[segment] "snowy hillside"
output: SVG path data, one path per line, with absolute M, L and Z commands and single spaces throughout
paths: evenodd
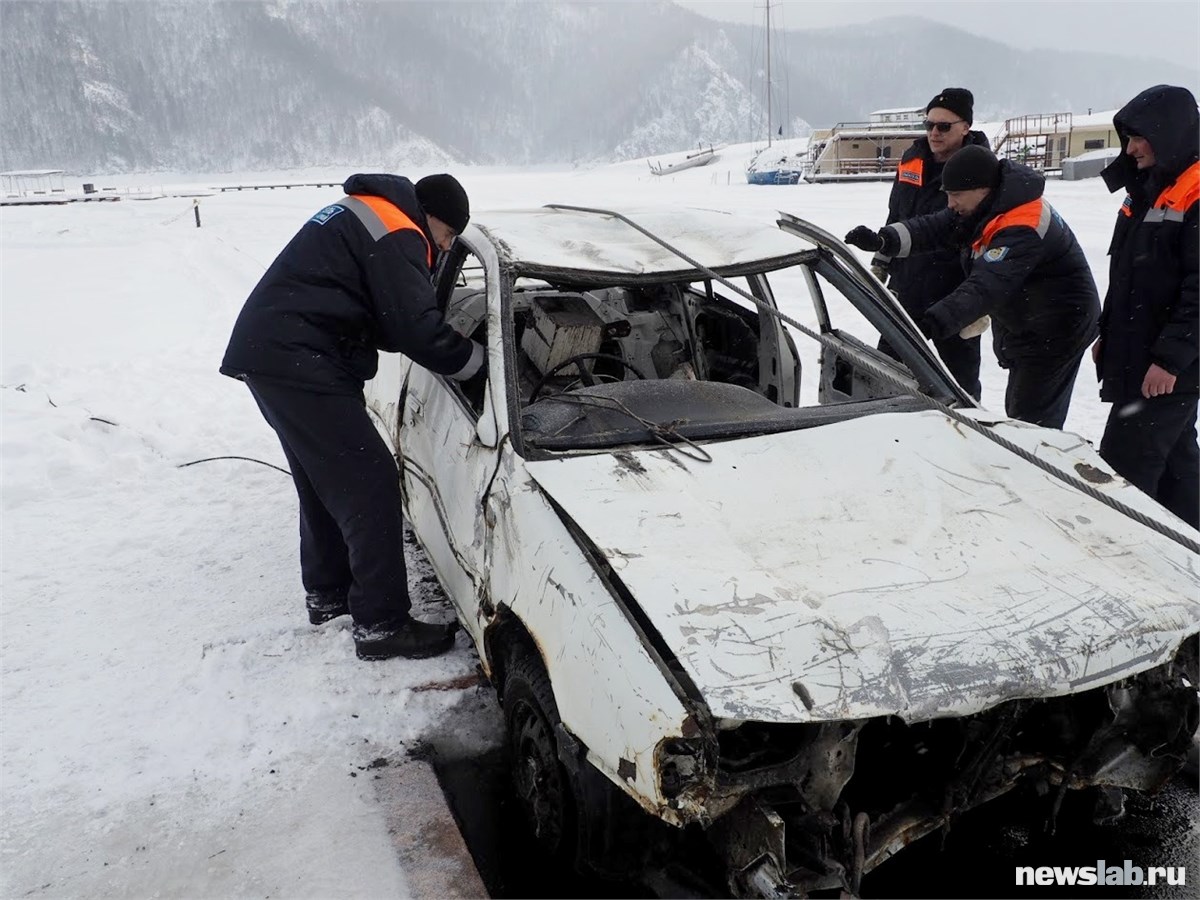
M 389 169 L 450 159 L 483 164 L 584 163 L 675 151 L 703 142 L 732 143 L 765 139 L 764 67 L 761 29 L 713 22 L 669 3 L 429 2 L 260 2 L 113 3 L 102 0 L 3 0 L 0 14 L 0 169 L 54 167 L 80 172 L 167 169 L 222 171 L 341 164 Z M 967 83 L 976 94 L 978 117 L 997 119 L 1017 113 L 1113 108 L 1152 82 L 1200 85 L 1197 70 L 1158 62 L 1139 64 L 1105 53 L 1026 52 L 921 19 L 890 19 L 863 26 L 781 33 L 777 39 L 772 122 L 802 120 L 821 127 L 863 118 L 875 108 L 921 104 L 946 83 Z M 1135 52 L 1114 41 L 1112 52 Z M 782 137 L 802 136 L 793 126 Z

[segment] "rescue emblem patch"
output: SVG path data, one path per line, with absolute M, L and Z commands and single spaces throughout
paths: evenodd
M 986 262 L 997 262 L 1003 260 L 1006 256 L 1009 248 L 1007 246 L 990 249 L 983 254 L 983 257 Z
M 335 204 L 324 208 L 312 216 L 309 221 L 321 225 L 325 224 L 336 215 L 345 211 L 345 207 Z

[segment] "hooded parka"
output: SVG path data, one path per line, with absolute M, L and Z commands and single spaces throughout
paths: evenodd
M 1122 154 L 1102 172 L 1110 191 L 1124 190 L 1128 193 L 1118 214 L 1110 249 L 1110 279 L 1101 319 L 1102 345 L 1097 363 L 1103 401 L 1124 402 L 1138 398 L 1146 371 L 1153 362 L 1177 377 L 1175 393 L 1196 393 L 1200 387 L 1197 343 L 1200 339 L 1200 214 L 1200 119 L 1194 98 L 1186 89 L 1161 85 L 1142 92 L 1116 114 L 1114 124 L 1121 140 Z M 1125 153 L 1130 134 L 1146 138 L 1154 151 L 1155 166 L 1138 171 L 1136 161 Z
M 1110 282 L 1101 319 L 1101 339 L 1095 352 L 1102 399 L 1113 404 L 1101 442 L 1100 454 L 1118 473 L 1194 527 L 1200 527 L 1200 450 L 1197 446 L 1198 371 L 1200 252 L 1200 120 L 1194 96 L 1184 88 L 1159 85 L 1142 92 L 1116 114 L 1114 121 L 1123 152 L 1102 174 L 1111 191 L 1125 188 L 1126 196 L 1117 217 L 1110 253 Z M 1169 393 L 1143 396 L 1143 388 L 1153 365 L 1176 377 Z M 1155 163 L 1142 170 L 1127 152 L 1131 135 L 1148 141 Z

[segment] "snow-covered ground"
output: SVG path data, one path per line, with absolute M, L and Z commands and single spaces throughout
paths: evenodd
M 458 650 L 436 661 L 357 662 L 345 618 L 316 629 L 307 625 L 298 578 L 295 497 L 289 478 L 272 468 L 231 459 L 178 468 L 206 456 L 239 455 L 287 465 L 244 387 L 216 372 L 230 327 L 248 291 L 296 228 L 338 191 L 312 188 L 218 194 L 200 200 L 203 228 L 195 228 L 189 198 L 4 209 L 0 214 L 2 329 L 2 712 L 0 896 L 124 896 L 396 896 L 406 889 L 370 779 L 354 776 L 374 758 L 402 754 L 470 692 L 422 689 L 472 673 L 475 660 L 460 632 Z M 725 147 L 714 164 L 671 176 L 653 177 L 643 159 L 587 171 L 558 168 L 458 170 L 477 210 L 560 202 L 609 207 L 663 203 L 727 209 L 766 218 L 786 209 L 841 235 L 856 224 L 883 224 L 888 184 L 747 186 L 743 174 L 754 147 Z M 1102 294 L 1108 280 L 1105 252 L 1119 201 L 1094 180 L 1050 183 L 1046 194 L 1080 237 Z M 247 176 L 152 176 L 105 179 L 106 184 L 148 188 L 344 178 L 349 170 Z M 1091 366 L 1083 365 L 1067 428 L 1097 442 L 1105 421 Z M 450 617 L 425 581 L 429 570 L 415 563 L 410 574 L 419 608 L 429 617 Z M 1002 408 L 1004 374 L 985 349 L 984 404 Z

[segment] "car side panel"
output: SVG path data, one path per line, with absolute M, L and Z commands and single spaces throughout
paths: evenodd
M 655 749 L 664 738 L 681 736 L 688 713 L 629 619 L 542 492 L 525 472 L 523 459 L 506 452 L 489 505 L 496 514 L 491 563 L 491 592 L 493 603 L 508 607 L 524 624 L 538 646 L 548 671 L 563 725 L 586 746 L 593 765 L 648 810 L 673 822 L 675 817 L 660 792 L 655 765 Z

